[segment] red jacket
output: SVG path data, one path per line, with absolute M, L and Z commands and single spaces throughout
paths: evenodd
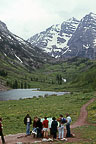
M 48 120 L 44 120 L 43 123 L 42 123 L 44 128 L 48 128 L 48 125 L 49 121 Z

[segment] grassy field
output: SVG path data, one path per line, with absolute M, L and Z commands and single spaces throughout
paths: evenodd
M 55 116 L 57 119 L 59 116 L 59 114 L 63 114 L 65 117 L 65 115 L 67 112 L 71 114 L 72 120 L 72 122 L 75 122 L 77 119 L 78 118 L 81 106 L 94 96 L 92 92 L 88 93 L 76 93 L 68 94 L 61 96 L 50 96 L 43 98 L 44 97 L 28 99 L 15 101 L 0 101 L 0 116 L 4 117 L 3 118 L 4 130 L 4 134 L 12 134 L 16 133 L 25 132 L 25 128 L 24 123 L 23 121 L 26 114 L 29 113 L 33 119 L 35 115 L 36 116 L 43 118 L 44 116 L 51 117 Z
M 96 124 L 96 101 L 95 101 L 90 105 L 89 105 L 87 109 L 88 111 L 88 122 L 94 124 Z M 94 95 L 96 98 L 96 91 Z
M 79 127 L 74 129 L 73 132 L 74 132 L 76 136 L 75 137 L 80 141 L 75 143 L 76 144 L 76 143 L 81 144 L 96 144 L 96 126 L 88 125 L 89 126 L 85 126 Z

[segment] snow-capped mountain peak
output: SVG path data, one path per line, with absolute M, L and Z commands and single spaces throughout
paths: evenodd
M 89 15 L 91 17 L 95 19 L 96 19 L 96 14 L 95 14 L 91 12 Z
M 44 50 L 44 51 L 48 53 L 52 56 L 56 58 L 61 57 L 63 57 L 61 58 L 77 56 L 82 57 L 87 57 L 91 59 L 96 58 L 96 14 L 95 14 L 91 12 L 92 13 L 90 13 L 86 15 L 79 21 L 75 18 L 73 17 L 67 20 L 68 21 L 63 21 L 63 24 L 53 25 L 44 31 L 40 33 L 35 35 L 28 40 L 30 42 L 34 45 L 36 45 L 40 48 Z
M 66 51 L 68 48 L 67 44 L 70 38 L 75 31 L 79 23 L 78 19 L 77 21 L 74 17 L 70 19 L 66 21 L 65 21 L 61 24 L 59 24 L 53 25 L 44 31 L 40 33 L 35 35 L 28 39 L 28 42 L 31 42 L 31 44 L 36 46 L 42 49 L 46 52 L 50 54 L 51 56 L 56 57 L 60 57 L 60 56 L 62 52 L 63 51 L 61 50 Z

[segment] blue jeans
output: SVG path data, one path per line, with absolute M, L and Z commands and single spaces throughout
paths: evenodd
M 61 128 L 60 126 L 58 130 L 59 132 L 59 139 L 62 138 L 63 140 L 64 136 L 64 126 L 62 124 Z
M 33 128 L 32 132 L 33 130 L 33 132 L 37 132 L 37 128 Z
M 29 135 L 30 135 L 30 122 L 28 122 L 27 125 L 26 130 L 26 134 Z

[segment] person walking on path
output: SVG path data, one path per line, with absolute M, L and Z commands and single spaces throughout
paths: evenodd
M 43 136 L 44 138 L 48 138 L 48 126 L 49 120 L 48 122 L 47 117 L 44 118 L 46 119 L 42 122 L 43 128 Z
M 30 135 L 30 125 L 32 124 L 32 120 L 29 114 L 27 114 L 24 119 L 24 123 L 26 126 L 26 136 Z
M 58 124 L 55 117 L 53 117 L 52 120 L 53 120 L 51 124 L 51 131 L 53 136 L 53 140 L 57 138 L 57 128 Z
M 5 140 L 3 135 L 3 131 L 2 128 L 3 130 L 2 122 L 2 118 L 0 118 L 0 135 L 2 140 L 2 144 L 5 144 Z
M 70 130 L 70 124 L 72 121 L 72 120 L 69 114 L 67 112 L 66 117 L 67 122 L 66 126 L 67 134 L 66 132 L 66 137 L 71 137 L 72 136 Z

